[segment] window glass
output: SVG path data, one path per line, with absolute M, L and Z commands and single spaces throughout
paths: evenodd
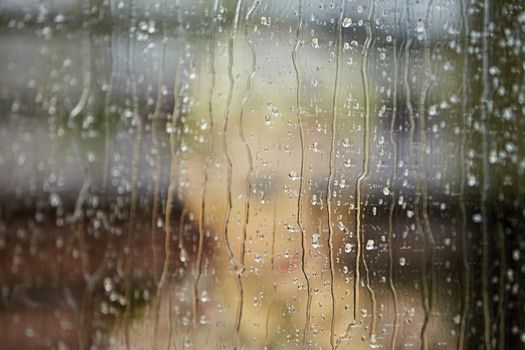
M 525 346 L 525 183 L 525 80 L 525 6 L 517 0 L 289 0 L 4 0 L 0 4 L 0 344 L 7 349 L 297 349 L 420 349 L 520 348 Z

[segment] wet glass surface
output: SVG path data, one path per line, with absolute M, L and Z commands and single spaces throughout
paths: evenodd
M 0 345 L 6 349 L 476 349 L 517 349 L 525 347 L 525 118 L 525 4 L 507 0 L 356 0 L 352 1 L 274 0 L 0 0 Z

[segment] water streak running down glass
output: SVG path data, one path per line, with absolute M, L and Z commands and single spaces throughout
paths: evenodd
M 10 349 L 525 349 L 525 3 L 508 0 L 127 0 L 0 0 L 0 348 Z

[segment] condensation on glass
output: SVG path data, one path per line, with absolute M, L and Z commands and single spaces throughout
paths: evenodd
M 0 347 L 7 349 L 510 349 L 525 348 L 525 3 L 511 0 L 289 0 L 1 0 L 0 13 Z

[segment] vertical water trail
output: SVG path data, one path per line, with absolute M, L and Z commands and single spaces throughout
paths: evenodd
M 81 155 L 79 144 L 80 138 L 80 132 L 76 126 L 77 135 L 73 139 L 73 147 L 75 152 L 79 159 L 79 162 L 83 169 L 84 181 L 76 200 L 74 213 L 68 220 L 75 226 L 74 233 L 78 242 L 80 253 L 82 275 L 85 283 L 82 294 L 82 299 L 80 307 L 75 309 L 78 314 L 77 320 L 79 332 L 78 333 L 78 345 L 81 350 L 88 348 L 88 341 L 86 331 L 86 313 L 91 304 L 91 299 L 93 287 L 98 278 L 90 273 L 90 265 L 88 252 L 85 241 L 86 231 L 86 218 L 83 207 L 88 195 L 91 182 L 88 165 Z M 100 274 L 104 268 L 104 264 L 102 264 L 97 273 Z M 87 55 L 91 62 L 91 57 L 89 45 Z
M 75 227 L 73 231 L 75 237 L 78 242 L 80 253 L 82 275 L 85 285 L 83 289 L 80 307 L 75 302 L 71 304 L 77 316 L 78 336 L 78 347 L 82 350 L 87 348 L 89 342 L 87 338 L 86 325 L 87 311 L 91 308 L 92 294 L 93 288 L 95 284 L 99 279 L 105 267 L 105 263 L 106 256 L 95 273 L 91 275 L 90 268 L 90 261 L 85 239 L 86 233 L 86 217 L 83 208 L 89 194 L 89 190 L 92 182 L 89 171 L 89 166 L 82 156 L 80 147 L 81 133 L 79 128 L 75 122 L 75 118 L 86 108 L 89 100 L 92 95 L 92 75 L 96 68 L 94 62 L 94 55 L 93 57 L 94 45 L 93 36 L 89 34 L 89 45 L 85 45 L 85 50 L 82 62 L 84 73 L 83 91 L 78 102 L 69 114 L 68 127 L 73 130 L 72 146 L 79 163 L 83 170 L 83 184 L 77 197 L 73 214 L 66 219 Z
M 161 52 L 159 62 L 157 82 L 157 91 L 154 111 L 151 117 L 151 128 L 154 157 L 155 158 L 153 199 L 152 208 L 152 213 L 150 227 L 150 236 L 153 265 L 153 275 L 157 290 L 157 294 L 156 303 L 154 311 L 154 320 L 152 340 L 152 345 L 153 349 L 157 348 L 156 343 L 157 339 L 159 316 L 160 318 L 160 299 L 159 278 L 157 270 L 158 263 L 158 259 L 155 241 L 155 234 L 158 218 L 161 171 L 161 158 L 158 137 L 158 123 L 160 116 L 160 112 L 162 100 L 162 82 L 164 75 L 164 69 L 166 62 L 167 41 L 166 28 L 166 21 L 163 21 L 161 26 L 163 36 Z M 161 10 L 164 9 L 165 2 L 161 1 L 160 6 Z
M 79 243 L 82 275 L 85 283 L 82 294 L 82 302 L 80 308 L 73 298 L 69 287 L 64 284 L 64 290 L 68 303 L 75 314 L 78 330 L 77 335 L 78 347 L 82 350 L 87 347 L 87 341 L 85 332 L 86 306 L 85 299 L 91 296 L 92 280 L 89 271 L 89 259 L 84 242 L 85 230 L 85 216 L 83 210 L 83 206 L 87 196 L 91 181 L 90 181 L 88 168 L 86 163 L 81 155 L 79 145 L 81 138 L 81 134 L 75 120 L 82 112 L 86 106 L 91 95 L 92 73 L 93 66 L 92 41 L 89 39 L 89 44 L 85 45 L 81 63 L 82 69 L 84 74 L 82 92 L 78 102 L 70 111 L 68 117 L 68 126 L 73 132 L 73 136 L 71 139 L 72 146 L 80 164 L 83 168 L 84 178 L 83 184 L 77 198 L 73 215 L 66 220 L 71 222 L 73 234 Z
M 80 306 L 79 315 L 77 320 L 79 329 L 78 335 L 79 341 L 78 345 L 80 350 L 88 349 L 88 341 L 85 329 L 86 325 L 86 312 L 91 293 L 91 289 L 92 287 L 90 283 L 89 272 L 89 263 L 87 260 L 86 250 L 84 238 L 85 234 L 85 215 L 81 213 L 78 220 L 76 231 L 78 237 L 79 247 L 81 252 L 82 266 L 82 271 L 86 285 L 82 294 L 82 298 Z
M 498 349 L 502 350 L 506 349 L 506 334 L 505 321 L 506 317 L 505 312 L 505 293 L 507 265 L 506 260 L 506 252 L 505 235 L 503 226 L 499 219 L 502 215 L 501 210 L 497 206 L 498 216 L 497 229 L 499 262 L 500 264 L 499 268 L 498 287 L 498 294 L 499 298 L 498 303 L 498 313 L 497 317 L 498 321 Z
M 158 328 L 160 303 L 161 303 L 161 293 L 166 282 L 171 258 L 171 221 L 176 185 L 177 151 L 176 132 L 177 118 L 179 110 L 179 103 L 181 100 L 179 93 L 182 89 L 182 83 L 180 89 L 177 88 L 178 84 L 178 80 L 179 65 L 182 61 L 184 54 L 184 49 L 182 46 L 178 61 L 175 66 L 175 72 L 173 78 L 173 93 L 174 103 L 172 112 L 170 116 L 169 125 L 170 168 L 169 173 L 167 197 L 166 199 L 164 225 L 165 225 L 164 248 L 164 261 L 157 287 L 155 302 L 156 302 L 156 314 L 154 327 L 155 333 Z M 177 13 L 178 27 L 179 35 L 182 24 L 180 16 L 179 1 L 177 0 L 175 3 Z M 170 322 L 172 321 L 172 309 L 168 311 Z M 170 325 L 170 340 L 172 335 Z M 171 342 L 169 339 L 168 345 L 169 347 Z M 179 244 L 182 242 L 180 239 Z M 170 302 L 171 304 L 171 295 Z
M 75 122 L 75 120 L 87 106 L 88 101 L 91 95 L 91 86 L 93 82 L 92 77 L 94 68 L 93 45 L 92 37 L 88 36 L 89 44 L 84 46 L 83 58 L 81 63 L 84 74 L 83 89 L 79 100 L 69 114 L 68 126 L 73 132 L 73 136 L 71 140 L 73 150 L 78 159 L 79 166 L 83 168 L 83 183 L 76 200 L 74 212 L 67 220 L 75 227 L 72 231 L 78 242 L 80 252 L 82 276 L 85 282 L 81 306 L 78 310 L 79 338 L 79 346 L 82 350 L 87 347 L 87 341 L 84 329 L 86 314 L 85 300 L 90 292 L 92 279 L 89 270 L 89 257 L 87 253 L 85 242 L 85 216 L 83 208 L 88 195 L 91 182 L 88 165 L 82 156 L 81 151 L 80 143 L 82 136 L 79 128 Z
M 362 75 L 364 97 L 365 101 L 365 120 L 363 140 L 364 157 L 363 164 L 363 170 L 357 180 L 356 187 L 356 199 L 357 203 L 356 224 L 356 237 L 358 241 L 358 253 L 356 256 L 356 267 L 355 296 L 356 305 L 354 311 L 354 318 L 357 318 L 357 313 L 359 309 L 359 302 L 358 285 L 357 272 L 359 268 L 357 261 L 361 259 L 365 270 L 366 286 L 372 301 L 372 322 L 370 330 L 371 341 L 374 342 L 375 338 L 377 314 L 377 306 L 375 292 L 370 284 L 369 270 L 367 264 L 365 255 L 362 252 L 362 238 L 364 238 L 364 234 L 361 230 L 362 202 L 362 188 L 363 182 L 368 176 L 369 172 L 370 150 L 370 90 L 368 74 L 368 59 L 370 46 L 373 40 L 372 19 L 374 15 L 375 4 L 375 0 L 369 0 L 368 12 L 366 24 L 366 30 L 367 36 L 364 45 L 362 56 L 361 77 Z
M 162 80 L 164 75 L 164 71 L 167 43 L 167 39 L 165 36 L 163 39 L 161 55 L 159 63 L 157 86 L 157 92 L 155 106 L 153 113 L 151 116 L 151 125 L 152 139 L 155 161 L 154 184 L 151 223 L 150 224 L 150 236 L 153 261 L 153 272 L 155 283 L 158 283 L 157 263 L 158 259 L 155 247 L 155 230 L 157 225 L 158 215 L 158 209 L 160 188 L 161 166 L 161 160 L 159 143 L 158 138 L 158 120 L 160 116 L 160 112 L 162 97 Z
M 340 76 L 340 61 L 342 41 L 342 24 L 345 11 L 345 0 L 341 0 L 340 6 L 341 6 L 339 18 L 337 25 L 336 59 L 336 63 L 334 85 L 332 101 L 332 124 L 331 137 L 332 135 L 329 157 L 329 173 L 326 196 L 328 220 L 328 235 L 330 282 L 330 287 L 332 310 L 330 329 L 330 344 L 333 350 L 334 348 L 335 312 L 335 302 L 334 285 L 335 283 L 334 260 L 333 256 L 334 252 L 333 238 L 332 203 L 332 184 L 334 180 L 335 169 L 335 155 L 334 157 L 336 139 L 337 113 L 337 106 L 338 88 Z
M 428 189 L 426 175 L 425 155 L 427 144 L 426 139 L 425 104 L 428 93 L 433 82 L 431 63 L 430 41 L 429 37 L 430 19 L 430 15 L 432 7 L 432 0 L 428 2 L 425 24 L 424 61 L 428 75 L 421 92 L 419 103 L 419 146 L 417 151 L 418 159 L 418 188 L 421 192 L 422 199 L 421 210 L 421 214 L 423 218 L 423 229 L 425 238 L 423 246 L 424 254 L 426 258 L 430 245 L 430 275 L 430 291 L 424 289 L 426 296 L 424 301 L 425 315 L 421 333 L 424 349 L 428 348 L 427 331 L 432 310 L 432 297 L 435 285 L 434 253 L 435 243 L 428 213 Z M 423 277 L 424 281 L 428 281 L 428 263 L 425 257 L 423 265 Z
M 104 127 L 105 139 L 104 143 L 105 153 L 103 171 L 102 188 L 102 192 L 106 194 L 107 192 L 107 186 L 109 173 L 111 149 L 112 149 L 111 136 L 111 128 L 110 105 L 112 98 L 113 87 L 115 80 L 116 63 L 116 59 L 114 59 L 113 51 L 114 33 L 110 25 L 110 32 L 108 36 L 109 40 L 109 54 L 111 63 L 110 76 L 109 83 L 107 89 L 108 89 L 105 93 L 105 98 L 103 110 L 104 118 Z
M 175 66 L 174 97 L 174 106 L 171 125 L 172 131 L 178 135 L 178 145 L 175 144 L 175 137 L 173 140 L 174 153 L 172 159 L 174 163 L 170 166 L 174 167 L 173 178 L 175 178 L 175 168 L 179 171 L 180 178 L 182 178 L 181 170 L 183 169 L 184 161 L 181 151 L 184 140 L 183 139 L 185 125 L 184 112 L 184 97 L 185 85 L 183 81 L 183 66 L 186 55 L 186 40 L 183 21 L 183 10 L 180 4 L 181 0 L 175 0 L 175 10 L 177 17 L 177 36 L 181 40 L 177 63 Z M 179 260 L 185 264 L 188 260 L 184 245 L 184 241 L 186 225 L 185 221 L 188 214 L 187 202 L 183 197 L 183 181 L 181 180 L 174 183 L 173 193 L 177 195 L 177 198 L 181 204 L 181 208 L 179 216 L 179 227 L 177 241 L 177 245 L 179 256 Z M 177 76 L 179 76 L 179 86 L 177 89 Z M 169 242 L 175 238 L 169 235 Z M 165 248 L 170 249 L 171 245 L 167 245 Z M 174 161 L 178 158 L 178 164 Z M 170 138 L 170 148 L 172 147 Z M 177 69 L 180 72 L 177 74 Z
M 393 299 L 394 319 L 393 328 L 390 346 L 390 349 L 396 349 L 397 334 L 399 325 L 398 307 L 398 301 L 397 290 L 395 286 L 394 265 L 394 249 L 393 242 L 394 220 L 394 215 L 396 203 L 396 187 L 397 171 L 398 153 L 395 132 L 395 126 L 397 118 L 398 78 L 397 38 L 394 35 L 393 44 L 393 55 L 394 67 L 392 109 L 392 115 L 390 129 L 390 141 L 392 149 L 392 175 L 390 181 L 391 202 L 389 211 L 388 228 L 388 243 L 389 247 L 388 251 L 389 255 L 388 267 L 389 273 L 389 286 Z M 396 0 L 394 7 L 394 32 L 397 32 L 397 0 Z
M 482 45 L 482 94 L 480 103 L 481 117 L 482 142 L 483 160 L 483 177 L 481 197 L 482 235 L 482 292 L 483 312 L 484 334 L 484 343 L 485 349 L 491 349 L 491 317 L 489 287 L 490 282 L 489 255 L 488 207 L 490 186 L 489 151 L 489 129 L 489 123 L 488 119 L 492 110 L 490 82 L 489 79 L 489 70 L 490 28 L 491 14 L 490 12 L 491 0 L 483 0 L 483 22 Z
M 404 81 L 409 122 L 410 126 L 408 140 L 409 138 L 409 157 L 413 164 L 414 169 L 412 170 L 417 174 L 419 174 L 418 163 L 415 154 L 417 153 L 414 139 L 416 126 L 409 81 L 408 80 L 410 57 L 410 48 L 412 44 L 412 39 L 410 36 L 410 26 L 407 24 L 407 42 L 405 46 L 405 64 Z M 423 299 L 424 319 L 423 325 L 420 334 L 422 349 L 426 350 L 428 345 L 426 340 L 425 331 L 429 316 L 429 290 L 427 278 L 426 242 L 423 242 L 423 259 L 421 271 L 421 279 Z M 416 195 L 414 203 L 414 213 L 417 232 L 421 233 L 422 230 L 421 225 L 420 213 L 421 182 L 418 175 L 416 175 Z M 410 23 L 409 0 L 406 1 L 407 22 Z M 422 240 L 426 240 L 424 236 Z
M 79 306 L 72 294 L 72 292 L 69 286 L 65 283 L 63 283 L 62 286 L 62 291 L 64 295 L 66 305 L 70 308 L 76 313 L 78 313 Z M 85 350 L 82 348 L 83 340 L 81 332 L 77 332 L 76 336 L 79 350 Z
M 407 36 L 407 41 L 404 49 L 405 55 L 404 83 L 405 87 L 406 101 L 410 125 L 409 130 L 409 157 L 414 160 L 415 166 L 414 172 L 418 173 L 417 162 L 415 159 L 416 147 L 414 139 L 415 137 L 415 121 L 414 112 L 412 104 L 410 86 L 408 78 L 409 73 L 410 53 L 410 49 L 412 42 L 409 24 L 407 26 L 406 34 Z M 424 334 L 425 326 L 428 319 L 429 309 L 428 311 L 429 300 L 429 296 L 426 268 L 427 261 L 426 250 L 424 247 L 423 252 L 423 261 L 421 271 L 422 288 L 424 315 L 424 324 L 420 333 L 422 349 L 426 350 L 427 347 L 426 338 Z M 420 181 L 418 177 L 416 184 L 417 191 L 414 203 L 414 209 L 417 233 L 421 231 L 420 212 Z M 409 1 L 407 0 L 406 5 L 407 19 L 407 23 L 410 23 Z
M 171 350 L 173 334 L 173 325 L 174 327 L 173 320 L 173 307 L 172 294 L 170 291 L 168 299 L 168 324 L 169 330 L 168 335 L 167 350 Z M 174 348 L 174 350 L 177 350 L 176 342 L 173 342 Z
M 78 348 L 82 350 L 87 347 L 87 337 L 85 329 L 86 311 L 86 304 L 85 300 L 91 296 L 92 280 L 89 270 L 89 257 L 87 253 L 84 239 L 85 235 L 85 216 L 83 207 L 86 199 L 91 182 L 87 165 L 80 151 L 80 147 L 81 133 L 75 120 L 87 106 L 91 93 L 92 78 L 94 66 L 93 55 L 93 34 L 85 35 L 81 40 L 87 39 L 88 43 L 84 43 L 81 59 L 81 70 L 83 73 L 83 78 L 82 91 L 78 101 L 68 114 L 67 127 L 72 131 L 71 144 L 75 155 L 78 159 L 78 165 L 83 168 L 83 184 L 77 197 L 73 214 L 66 217 L 66 221 L 71 228 L 73 239 L 67 246 L 65 254 L 71 254 L 74 242 L 77 241 L 79 246 L 82 277 L 85 283 L 82 293 L 82 299 L 80 307 L 74 298 L 67 283 L 63 282 L 61 284 L 66 298 L 66 302 L 73 312 L 75 318 L 77 330 L 76 334 Z M 60 268 L 61 272 L 65 267 L 62 261 Z M 52 154 L 56 157 L 56 148 Z
M 161 299 L 161 293 L 166 282 L 171 258 L 171 223 L 173 206 L 174 202 L 176 185 L 177 153 L 176 130 L 175 126 L 177 122 L 177 118 L 179 111 L 179 106 L 180 100 L 179 91 L 177 87 L 178 83 L 178 65 L 176 65 L 173 87 L 174 106 L 170 118 L 169 142 L 170 150 L 170 165 L 169 180 L 164 221 L 165 221 L 164 254 L 164 261 L 159 281 L 157 286 L 156 301 L 157 305 L 156 306 L 159 310 Z M 157 311 L 154 328 L 158 328 L 159 316 Z M 183 58 L 183 52 L 179 55 Z M 179 245 L 182 241 L 180 238 Z
M 228 149 L 228 143 L 227 136 L 229 129 L 229 120 L 233 96 L 233 92 L 235 84 L 233 73 L 234 55 L 234 41 L 237 35 L 238 25 L 242 0 L 237 0 L 233 22 L 228 45 L 228 67 L 229 89 L 225 114 L 223 130 L 223 143 L 225 155 L 227 162 L 227 209 L 224 222 L 224 234 L 227 248 L 230 260 L 234 268 L 235 278 L 239 295 L 239 306 L 236 314 L 235 325 L 235 340 L 234 349 L 240 348 L 240 330 L 243 307 L 243 301 L 244 297 L 241 277 L 243 272 L 236 259 L 232 250 L 228 235 L 228 229 L 232 207 L 232 172 L 233 164 Z
M 83 183 L 76 200 L 74 212 L 68 219 L 71 223 L 73 234 L 79 246 L 82 276 L 85 284 L 83 288 L 80 308 L 75 301 L 73 310 L 75 311 L 78 330 L 77 334 L 78 338 L 78 349 L 83 350 L 88 348 L 88 336 L 86 330 L 86 311 L 90 305 L 93 282 L 89 267 L 89 257 L 85 242 L 86 229 L 85 222 L 84 204 L 88 196 L 91 183 L 88 165 L 82 156 L 80 144 L 82 138 L 80 130 L 74 120 L 87 108 L 88 102 L 92 94 L 92 77 L 94 69 L 93 44 L 92 34 L 87 37 L 89 42 L 84 48 L 83 58 L 81 62 L 84 73 L 83 89 L 79 100 L 69 114 L 68 127 L 72 129 L 74 135 L 71 140 L 73 149 L 75 154 L 78 158 L 79 165 L 83 168 Z
M 254 170 L 252 152 L 250 145 L 247 141 L 244 131 L 244 118 L 246 105 L 252 94 L 252 80 L 256 73 L 256 65 L 257 65 L 255 49 L 253 41 L 249 39 L 248 32 L 248 24 L 252 14 L 259 2 L 259 0 L 254 0 L 249 8 L 245 17 L 244 30 L 245 39 L 247 42 L 250 49 L 252 58 L 251 67 L 251 72 L 248 79 L 245 94 L 242 101 L 239 119 L 239 123 L 240 137 L 244 145 L 248 161 L 248 169 L 246 179 L 246 194 L 244 208 L 245 214 L 242 233 L 241 265 L 244 269 L 245 261 L 246 241 L 250 210 L 250 197 L 252 190 L 251 178 Z
M 279 201 L 279 193 L 277 190 L 273 211 L 273 218 L 274 218 L 272 230 L 271 252 L 271 267 L 273 273 L 275 270 L 275 248 L 277 229 L 276 231 L 277 219 L 277 208 Z M 279 179 L 280 178 L 276 177 L 276 183 L 279 183 Z
M 458 340 L 458 349 L 465 349 L 467 345 L 466 331 L 468 327 L 468 316 L 470 312 L 470 286 L 469 245 L 467 234 L 467 216 L 465 198 L 466 164 L 466 154 L 465 147 L 467 140 L 468 121 L 467 116 L 469 108 L 469 77 L 470 73 L 469 66 L 469 35 L 470 29 L 468 15 L 469 6 L 467 0 L 460 0 L 461 7 L 464 38 L 463 50 L 462 95 L 462 133 L 460 145 L 460 176 L 459 199 L 459 206 L 461 217 L 461 245 L 463 272 L 462 275 L 462 307 L 460 329 Z
M 215 50 L 216 40 L 215 36 L 216 24 L 216 17 L 218 5 L 218 0 L 215 0 L 213 6 L 211 17 L 209 51 L 210 49 L 209 66 L 211 77 L 208 104 L 208 138 L 209 136 L 206 164 L 203 170 L 203 182 L 201 194 L 200 212 L 198 228 L 199 232 L 196 263 L 192 287 L 192 343 L 194 348 L 197 349 L 197 330 L 199 298 L 198 287 L 201 276 L 203 255 L 205 222 L 206 204 L 206 199 L 209 176 L 209 169 L 214 158 L 213 149 L 214 145 L 213 138 L 214 127 L 213 116 L 213 98 L 215 90 L 216 79 L 215 64 Z
M 299 132 L 301 147 L 300 174 L 297 207 L 297 224 L 299 228 L 301 236 L 302 253 L 301 256 L 301 268 L 303 276 L 304 276 L 307 289 L 307 303 L 306 308 L 305 323 L 303 331 L 303 341 L 302 346 L 305 350 L 307 343 L 308 330 L 310 326 L 310 311 L 312 298 L 311 293 L 310 281 L 306 272 L 306 254 L 307 250 L 306 241 L 306 233 L 303 226 L 302 217 L 302 196 L 304 181 L 305 151 L 305 138 L 301 112 L 301 79 L 297 59 L 298 50 L 301 45 L 301 41 L 300 37 L 303 24 L 303 0 L 298 0 L 298 23 L 296 29 L 296 42 L 291 56 L 296 78 L 296 95 L 297 121 L 299 128 Z
M 129 336 L 129 322 L 131 315 L 132 298 L 131 291 L 131 276 L 133 272 L 134 259 L 133 258 L 133 243 L 135 236 L 136 211 L 138 196 L 137 182 L 138 178 L 138 163 L 142 132 L 142 121 L 139 112 L 139 104 L 138 99 L 133 57 L 134 53 L 135 27 L 136 18 L 135 1 L 133 0 L 130 5 L 131 9 L 131 25 L 128 37 L 127 68 L 127 72 L 131 89 L 132 100 L 133 120 L 135 124 L 135 136 L 132 149 L 131 176 L 131 187 L 129 217 L 127 239 L 126 248 L 127 246 L 126 267 L 125 299 L 127 303 L 124 317 L 126 349 L 130 349 Z
M 275 246 L 276 238 L 277 230 L 276 232 L 277 212 L 277 206 L 279 202 L 279 192 L 277 192 L 273 210 L 273 226 L 272 231 L 271 254 L 271 268 L 273 284 L 273 292 L 271 300 L 270 300 L 267 312 L 265 326 L 265 331 L 264 350 L 268 350 L 269 325 L 271 312 L 277 293 L 277 283 L 274 281 L 277 281 L 277 276 L 275 272 Z M 275 183 L 279 183 L 278 178 L 277 178 Z

